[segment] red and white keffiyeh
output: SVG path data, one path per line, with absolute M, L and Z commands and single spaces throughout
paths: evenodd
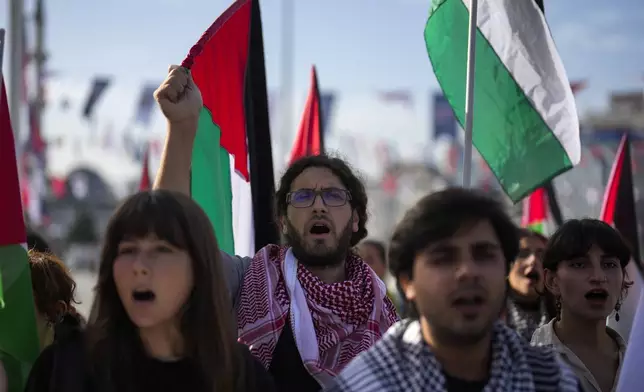
M 244 277 L 237 316 L 239 340 L 250 347 L 253 354 L 269 369 L 272 355 L 283 328 L 289 317 L 297 346 L 305 366 L 322 386 L 339 373 L 355 356 L 371 347 L 398 318 L 394 305 L 387 296 L 385 286 L 368 265 L 352 252 L 346 262 L 347 280 L 340 283 L 326 284 L 312 274 L 293 257 L 289 247 L 269 244 L 257 253 Z

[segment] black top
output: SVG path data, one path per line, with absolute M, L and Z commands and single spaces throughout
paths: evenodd
M 487 384 L 487 381 L 469 381 L 454 377 L 453 377 L 445 373 L 444 374 L 446 381 L 446 390 L 449 392 L 482 392 Z
M 290 324 L 290 317 L 286 322 L 275 348 L 269 370 L 274 379 L 277 391 L 284 392 L 317 392 L 321 390 L 321 386 L 317 382 L 310 374 L 303 364 L 300 354 L 296 345 L 295 340 Z
M 103 392 L 102 384 L 91 378 L 85 364 L 85 352 L 82 346 L 82 335 L 78 334 L 75 338 L 70 339 L 63 344 L 59 342 L 50 346 L 43 351 L 32 368 L 25 392 Z M 133 390 L 139 392 L 161 392 L 206 391 L 201 375 L 190 359 L 185 359 L 174 361 L 162 361 L 148 357 L 143 357 L 140 361 L 136 361 L 136 367 L 132 381 Z M 260 362 L 253 357 L 246 346 L 236 343 L 244 358 L 246 377 L 249 386 L 241 392 L 275 392 L 275 387 L 271 377 Z

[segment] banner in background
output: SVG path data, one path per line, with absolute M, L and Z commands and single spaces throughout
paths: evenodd
M 324 91 L 320 91 L 320 108 L 322 124 L 322 133 L 324 136 L 328 136 L 328 133 L 331 128 L 330 126 L 330 122 L 333 118 L 332 114 L 334 107 L 336 96 L 334 92 Z
M 432 92 L 432 100 L 434 109 L 433 138 L 429 139 L 437 140 L 444 137 L 450 141 L 457 141 L 457 122 L 452 109 L 446 97 L 440 92 Z

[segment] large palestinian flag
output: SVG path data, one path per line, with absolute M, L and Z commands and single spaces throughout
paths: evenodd
M 547 25 L 540 1 L 479 0 L 476 37 L 473 125 L 473 143 L 492 171 L 509 197 L 516 202 L 558 175 L 570 169 L 579 162 L 581 154 L 578 117 L 573 95 L 566 73 Z M 466 85 L 468 46 L 468 26 L 472 0 L 432 0 L 424 36 L 427 50 L 435 75 L 461 126 L 465 127 Z
M 181 65 L 191 70 L 193 77 L 203 96 L 204 106 L 201 113 L 193 153 L 191 179 L 191 195 L 207 213 L 215 229 L 220 248 L 226 252 L 243 256 L 254 255 L 256 250 L 270 243 L 279 243 L 279 235 L 274 223 L 273 208 L 274 183 L 261 20 L 258 0 L 237 0 L 212 24 L 190 51 Z
M 0 196 L 0 358 L 9 377 L 9 392 L 22 391 L 31 366 L 39 354 L 40 349 L 36 326 L 34 303 L 29 265 L 26 250 L 26 233 L 22 209 L 14 141 L 5 88 L 4 80 L 0 79 L 0 183 L 3 187 Z

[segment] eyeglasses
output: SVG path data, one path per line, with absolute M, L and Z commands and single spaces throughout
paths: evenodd
M 351 200 L 351 195 L 348 190 L 336 188 L 326 188 L 321 190 L 307 189 L 301 189 L 288 193 L 286 199 L 287 203 L 296 208 L 306 208 L 312 206 L 318 196 L 320 196 L 325 206 L 332 207 L 337 207 L 344 206 L 347 202 Z

